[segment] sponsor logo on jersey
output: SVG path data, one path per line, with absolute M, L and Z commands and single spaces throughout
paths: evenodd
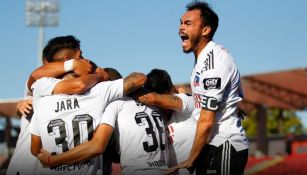
M 166 164 L 165 160 L 159 160 L 157 161 L 147 162 L 148 166 L 151 167 L 157 167 L 166 166 Z
M 221 87 L 221 78 L 216 77 L 214 78 L 208 78 L 203 80 L 204 88 L 205 90 L 216 89 L 220 89 Z
M 201 70 L 201 74 L 202 73 L 205 71 L 209 70 L 214 69 L 214 57 L 213 50 L 211 50 L 207 55 L 207 56 L 204 62 L 204 66 Z
M 83 162 L 70 165 L 62 165 L 50 168 L 51 170 L 58 171 L 74 171 L 82 169 L 87 165 L 88 166 L 90 166 L 90 162 L 89 161 L 85 161 Z
M 193 84 L 194 87 L 199 86 L 200 76 L 200 75 L 197 71 L 194 79 Z
M 194 103 L 195 101 L 194 105 L 195 103 L 195 108 L 201 108 L 201 102 L 200 104 L 201 98 L 199 94 L 193 93 Z
M 201 94 L 194 93 L 193 95 L 195 103 L 195 108 L 201 108 L 212 111 L 217 111 L 218 109 L 218 104 L 219 104 L 217 99 L 213 97 L 209 97 Z

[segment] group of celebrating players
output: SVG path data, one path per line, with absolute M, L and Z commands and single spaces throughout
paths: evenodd
M 123 79 L 118 71 L 112 68 L 101 68 L 91 61 L 83 57 L 79 40 L 72 35 L 55 37 L 48 42 L 43 51 L 43 59 L 44 65 L 32 72 L 27 82 L 25 99 L 18 103 L 17 109 L 22 116 L 21 121 L 21 130 L 13 156 L 8 169 L 7 174 L 104 174 L 111 174 L 112 162 L 120 162 L 122 174 L 140 175 L 181 174 L 191 174 L 196 170 L 195 174 L 243 174 L 247 159 L 248 149 L 248 142 L 238 114 L 238 103 L 242 100 L 243 96 L 240 86 L 240 75 L 232 57 L 227 50 L 212 41 L 213 37 L 218 25 L 218 17 L 206 2 L 195 1 L 187 5 L 187 10 L 181 19 L 179 34 L 182 40 L 183 51 L 187 53 L 193 52 L 195 56 L 195 64 L 191 79 L 192 96 L 178 91 L 173 84 L 167 71 L 159 69 L 153 69 L 146 76 L 142 73 L 132 73 Z

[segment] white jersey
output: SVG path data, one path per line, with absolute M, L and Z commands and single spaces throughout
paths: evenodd
M 179 163 L 185 161 L 188 157 L 191 151 L 192 146 L 194 141 L 195 134 L 197 121 L 191 116 L 194 109 L 194 102 L 193 97 L 185 94 L 177 94 L 175 95 L 181 99 L 183 105 L 181 110 L 174 111 L 170 119 L 167 123 L 169 138 L 169 166 L 171 167 L 175 166 Z M 189 173 L 187 169 L 180 169 L 179 172 L 180 175 L 188 175 Z
M 91 139 L 97 126 L 100 124 L 100 120 L 105 107 L 109 101 L 119 98 L 123 96 L 123 79 L 99 83 L 84 94 L 80 95 L 51 95 L 54 87 L 59 80 L 52 78 L 44 78 L 37 81 L 32 85 L 34 100 L 34 108 L 35 112 L 31 124 L 31 133 L 41 137 L 42 147 L 52 154 L 60 154 L 67 151 L 80 144 L 86 142 Z M 40 174 L 76 174 L 81 175 L 96 174 L 99 167 L 99 156 L 88 161 L 83 161 L 75 164 L 67 165 L 63 165 L 51 168 L 45 168 L 39 167 L 37 173 Z
M 32 116 L 22 116 L 20 120 L 20 131 L 16 145 L 14 152 L 9 164 L 6 174 L 9 175 L 14 175 L 18 174 L 23 175 L 30 175 L 34 174 L 35 167 L 37 166 L 39 162 L 37 158 L 31 154 L 30 148 L 31 144 L 30 124 Z M 32 93 L 28 90 L 27 86 L 27 82 L 25 86 L 24 99 L 31 99 L 32 97 Z
M 166 170 L 168 162 L 165 141 L 166 138 L 164 125 L 159 110 L 156 108 L 139 103 L 129 97 L 124 97 L 126 98 L 116 100 L 110 103 L 106 108 L 102 118 L 102 123 L 105 123 L 115 128 L 115 134 L 118 141 L 121 166 L 123 175 L 144 175 L 142 174 L 156 175 L 165 174 L 164 171 Z
M 209 142 L 210 145 L 219 146 L 228 140 L 234 147 L 238 151 L 248 148 L 248 142 L 243 128 L 241 124 L 241 120 L 238 116 L 237 108 L 238 102 L 242 101 L 243 95 L 241 89 L 239 72 L 232 57 L 226 49 L 212 41 L 210 41 L 198 56 L 191 78 L 191 86 L 193 95 L 195 102 L 195 109 L 193 112 L 193 116 L 198 120 L 200 114 L 201 108 L 208 110 L 216 111 L 216 123 L 213 129 Z

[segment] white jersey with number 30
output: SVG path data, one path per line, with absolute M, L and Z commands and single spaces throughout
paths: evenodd
M 59 80 L 51 78 L 43 78 L 32 85 L 34 98 L 34 108 L 35 112 L 31 124 L 31 133 L 41 137 L 42 147 L 53 154 L 60 154 L 73 148 L 74 147 L 87 141 L 93 136 L 93 132 L 100 123 L 100 119 L 105 107 L 109 101 L 122 97 L 123 93 L 123 79 L 119 80 L 99 83 L 83 95 L 50 95 L 53 88 Z M 39 168 L 39 174 L 96 174 L 98 163 L 95 158 L 88 161 L 84 161 L 76 164 L 59 166 L 51 168 Z
M 102 118 L 102 122 L 115 128 L 116 137 L 119 143 L 120 163 L 121 161 L 122 173 L 125 175 L 141 175 L 145 174 L 152 175 L 160 175 L 165 174 L 164 171 L 167 167 L 168 163 L 165 140 L 165 130 L 163 121 L 162 121 L 160 113 L 158 109 L 153 107 L 147 106 L 137 102 L 129 97 L 124 97 L 126 98 L 116 100 L 109 104 L 106 108 Z

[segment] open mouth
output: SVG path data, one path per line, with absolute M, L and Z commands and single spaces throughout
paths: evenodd
M 188 35 L 186 34 L 180 34 L 180 35 L 182 42 L 184 42 L 189 39 Z
M 189 36 L 187 34 L 181 33 L 180 32 L 180 36 L 182 41 L 182 45 L 185 46 L 187 45 L 189 40 Z

